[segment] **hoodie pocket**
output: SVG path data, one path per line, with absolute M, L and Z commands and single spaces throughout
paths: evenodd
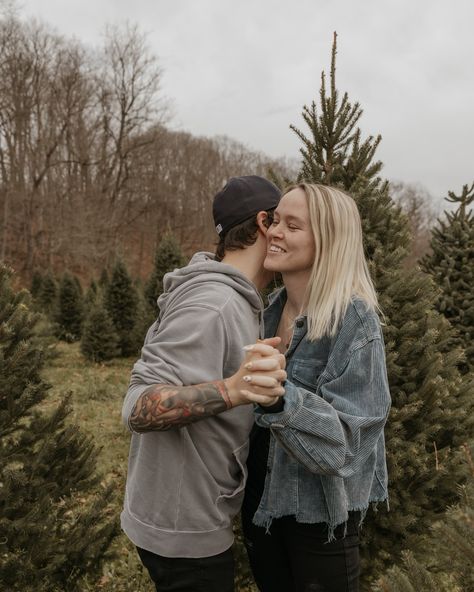
M 232 454 L 238 466 L 238 482 L 233 491 L 226 493 L 221 493 L 216 500 L 216 504 L 222 516 L 224 522 L 228 522 L 239 512 L 243 499 L 247 475 L 247 469 L 246 464 L 249 448 L 249 443 L 248 441 L 232 452 Z

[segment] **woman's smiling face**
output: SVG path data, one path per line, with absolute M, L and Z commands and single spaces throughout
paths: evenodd
M 294 188 L 284 195 L 274 213 L 274 219 L 268 231 L 267 236 L 268 249 L 264 264 L 265 269 L 277 272 L 287 273 L 310 271 L 313 265 L 315 256 L 315 247 L 313 234 L 310 222 L 308 205 L 304 191 L 299 188 Z

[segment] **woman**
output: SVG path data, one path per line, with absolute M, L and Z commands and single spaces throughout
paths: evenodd
M 390 407 L 383 339 L 377 312 L 377 298 L 364 256 L 360 218 L 354 200 L 337 188 L 302 183 L 289 189 L 281 199 L 268 234 L 268 253 L 264 263 L 265 268 L 282 274 L 284 287 L 272 296 L 265 314 L 266 336 L 281 336 L 281 351 L 287 356 L 287 378 L 284 398 L 272 407 L 256 407 L 256 427 L 251 437 L 251 448 L 248 464 L 249 473 L 243 510 L 243 527 L 249 559 L 258 587 L 262 592 L 323 591 L 357 591 L 359 574 L 359 527 L 370 503 L 387 500 L 387 477 L 383 429 Z

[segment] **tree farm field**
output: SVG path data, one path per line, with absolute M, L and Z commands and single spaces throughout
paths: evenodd
M 131 369 L 136 358 L 118 358 L 106 363 L 99 364 L 87 361 L 81 353 L 79 343 L 67 343 L 59 341 L 54 346 L 52 359 L 47 363 L 42 376 L 51 386 L 48 397 L 42 406 L 53 409 L 69 392 L 72 411 L 68 420 L 79 427 L 84 433 L 92 436 L 99 450 L 97 469 L 102 481 L 114 484 L 116 489 L 114 508 L 118 524 L 122 504 L 127 466 L 129 435 L 121 420 L 121 409 L 123 398 L 127 389 Z M 152 592 L 154 589 L 146 573 L 144 573 L 133 545 L 124 534 L 120 533 L 113 542 L 111 550 L 112 556 L 104 563 L 103 576 L 95 585 L 84 583 L 84 592 L 95 590 L 117 591 Z

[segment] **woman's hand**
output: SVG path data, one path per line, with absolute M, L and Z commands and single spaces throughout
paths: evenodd
M 285 392 L 281 384 L 286 378 L 285 366 L 286 362 L 285 356 L 272 346 L 279 344 L 279 338 L 271 338 L 245 347 L 247 354 L 238 371 L 232 376 L 224 381 L 233 406 L 254 403 L 265 406 L 274 405 Z

